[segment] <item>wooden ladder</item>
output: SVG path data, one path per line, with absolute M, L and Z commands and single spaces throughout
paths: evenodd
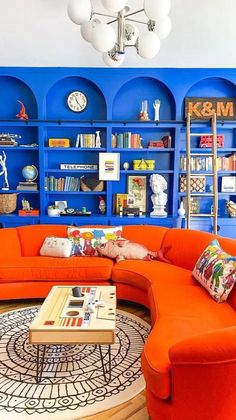
M 212 138 L 212 147 L 211 153 L 191 153 L 191 137 L 196 136 L 209 135 L 209 133 L 191 133 L 191 117 L 188 112 L 187 119 L 186 142 L 186 205 L 186 219 L 187 229 L 190 229 L 191 217 L 211 217 L 213 220 L 213 233 L 217 235 L 218 227 L 217 221 L 218 215 L 218 185 L 217 162 L 217 133 L 216 114 L 214 113 L 211 120 Z M 191 173 L 191 156 L 197 156 L 212 157 L 212 173 L 207 174 L 203 174 L 199 173 L 199 175 L 212 176 L 212 192 L 208 193 L 204 193 L 204 197 L 211 196 L 213 201 L 212 212 L 210 213 L 200 213 L 196 214 L 191 212 L 191 197 L 196 196 L 202 197 L 203 193 L 191 193 L 191 178 L 197 175 Z

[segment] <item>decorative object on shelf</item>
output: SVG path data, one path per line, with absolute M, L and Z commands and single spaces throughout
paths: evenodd
M 8 176 L 8 172 L 6 164 L 6 154 L 3 150 L 2 156 L 0 153 L 0 168 L 1 166 L 0 176 L 2 175 L 4 176 L 4 180 L 3 187 L 0 189 L 5 190 L 9 190 Z
M 104 184 L 103 180 L 100 180 L 96 178 L 85 177 L 84 174 L 81 178 L 80 176 L 81 190 L 84 192 L 92 192 L 90 191 L 102 192 L 104 188 Z
M 159 116 L 161 101 L 158 99 L 156 99 L 153 103 L 154 111 L 155 111 L 154 115 L 154 119 L 155 121 L 159 121 L 160 117 Z
M 227 210 L 230 217 L 234 217 L 235 219 L 236 215 L 236 203 L 234 203 L 234 202 L 230 200 L 230 201 L 227 202 L 226 205 Z
M 38 186 L 36 182 L 33 182 L 37 179 L 38 175 L 38 169 L 33 165 L 28 165 L 24 167 L 23 166 L 22 173 L 23 177 L 27 180 L 22 182 L 21 181 L 18 183 L 17 190 L 27 190 L 31 191 L 34 190 L 38 190 Z
M 123 215 L 123 210 L 128 204 L 128 194 L 127 194 L 118 193 L 113 195 L 113 210 L 114 214 L 119 215 Z M 120 214 L 121 210 L 122 207 L 122 214 Z
M 70 139 L 66 138 L 49 138 L 48 142 L 48 146 L 53 148 L 54 147 L 62 147 L 69 148 L 70 146 Z
M 105 214 L 106 212 L 106 205 L 105 200 L 102 196 L 98 196 L 99 204 L 99 210 L 101 214 Z
M 134 207 L 138 208 L 144 213 L 146 213 L 147 198 L 146 196 L 147 180 L 146 176 L 135 176 L 129 175 L 127 178 L 128 184 L 129 206 L 130 207 Z M 132 198 L 132 200 L 133 204 L 131 206 L 130 202 Z
M 95 143 L 95 147 L 97 148 L 101 148 L 101 144 L 100 131 L 96 131 Z
M 20 102 L 21 107 L 19 112 L 16 116 L 18 119 L 28 121 L 29 118 L 27 114 L 26 115 L 26 110 L 24 105 L 22 101 L 18 100 L 19 104 Z
M 210 119 L 215 112 L 217 118 L 227 120 L 236 120 L 236 102 L 235 97 L 185 97 L 185 115 L 186 118 L 189 113 L 192 120 Z
M 148 109 L 148 102 L 149 101 L 145 100 L 143 102 L 142 100 L 141 106 L 141 110 L 139 116 L 139 120 L 147 121 L 149 120 Z
M 123 210 L 123 216 L 130 216 L 128 217 L 138 216 L 140 215 L 140 211 L 139 207 L 124 207 Z
M 155 168 L 155 160 L 150 160 L 142 158 L 141 160 L 133 160 L 133 169 L 136 170 L 154 170 Z
M 7 146 L 18 146 L 18 142 L 15 140 L 21 138 L 21 136 L 17 134 L 1 133 L 0 136 L 0 147 Z
M 190 213 L 196 214 L 200 213 L 200 198 L 198 197 L 190 197 Z M 187 209 L 187 197 L 183 197 L 183 205 L 186 213 Z
M 54 204 L 55 205 L 49 205 L 47 210 L 48 214 L 49 215 L 47 216 L 54 217 L 60 216 L 60 213 L 61 211 L 58 206 Z
M 167 211 L 166 213 L 165 208 L 167 201 L 167 194 L 163 191 L 167 190 L 167 183 L 166 179 L 162 176 L 158 174 L 152 174 L 150 178 L 150 186 L 152 190 L 153 194 L 152 193 L 151 198 L 153 205 L 153 210 L 150 214 L 150 216 L 165 217 L 167 217 Z
M 68 206 L 67 201 L 63 200 L 59 200 L 61 201 L 55 201 L 55 205 L 60 211 L 64 211 Z
M 204 176 L 195 175 L 191 175 L 190 184 L 190 188 L 191 192 L 203 192 L 203 194 L 206 190 L 206 177 Z M 186 175 L 180 175 L 180 192 L 186 192 L 186 188 L 187 182 Z
M 22 199 L 22 209 L 18 210 L 18 215 L 21 216 L 38 216 L 39 214 L 39 210 L 37 209 L 33 209 L 33 207 L 31 207 L 30 202 L 28 200 Z
M 180 205 L 178 209 L 178 216 L 182 218 L 184 218 L 186 213 L 186 209 L 185 211 L 183 200 L 181 200 L 180 203 Z
M 222 192 L 230 193 L 231 192 L 236 192 L 236 176 L 222 176 L 221 189 Z
M 124 162 L 123 165 L 124 170 L 128 170 L 130 166 L 129 162 Z
M 60 212 L 60 216 L 91 216 L 92 212 L 86 210 L 86 207 L 82 207 L 82 209 L 80 210 L 72 208 L 68 208 L 63 211 Z
M 214 135 L 203 135 L 201 136 L 200 137 L 200 147 L 203 148 L 212 148 L 213 136 Z M 217 135 L 217 147 L 224 147 L 224 135 Z
M 128 46 L 134 46 L 138 54 L 143 58 L 150 59 L 156 56 L 160 48 L 160 39 L 166 38 L 169 34 L 171 30 L 171 22 L 168 16 L 170 10 L 171 4 L 170 0 L 144 0 L 142 7 L 135 11 L 131 12 L 131 8 L 126 4 L 128 0 L 102 0 L 102 4 L 109 13 L 92 10 L 91 0 L 70 0 L 68 4 L 68 15 L 72 22 L 81 26 L 81 34 L 84 40 L 91 43 L 96 50 L 103 53 L 103 59 L 106 64 L 112 67 L 116 67 L 124 62 L 125 54 L 125 48 Z M 132 17 L 141 12 L 143 10 L 145 14 L 145 18 L 137 21 Z M 141 34 L 133 22 L 144 24 L 145 29 Z M 117 34 L 110 24 L 117 22 Z M 105 17 L 105 23 L 101 22 L 101 17 Z M 99 15 L 99 20 L 94 17 Z M 112 19 L 107 21 L 107 17 Z
M 115 181 L 119 181 L 120 179 L 120 153 L 99 153 L 99 180 Z
M 60 169 L 63 170 L 82 170 L 86 171 L 87 170 L 96 170 L 98 169 L 98 165 L 92 164 L 60 164 Z
M 160 140 L 152 140 L 148 142 L 148 148 L 171 148 L 171 136 L 169 135 L 165 135 L 167 136 L 163 136 Z
M 68 95 L 67 102 L 69 109 L 73 111 L 74 112 L 80 112 L 84 111 L 87 106 L 88 102 L 87 96 L 83 92 L 79 91 L 73 91 Z
M 10 193 L 4 194 L 0 193 L 0 214 L 9 214 L 13 213 L 16 209 L 17 205 L 17 193 Z

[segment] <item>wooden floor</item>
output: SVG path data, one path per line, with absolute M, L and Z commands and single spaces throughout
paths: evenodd
M 84 420 L 109 420 L 107 419 L 116 420 L 148 420 L 149 418 L 146 408 L 145 397 L 145 391 L 139 394 L 139 395 L 125 403 L 114 408 L 103 412 L 94 416 L 84 417 Z M 137 305 L 132 303 L 120 301 L 118 305 L 119 309 L 129 312 L 143 319 L 147 322 L 150 323 L 149 311 L 141 305 Z M 29 300 L 25 301 L 11 301 L 0 303 L 0 313 L 31 306 L 39 305 L 43 301 L 39 300 Z

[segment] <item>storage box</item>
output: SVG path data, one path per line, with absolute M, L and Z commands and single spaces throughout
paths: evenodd
M 190 191 L 193 192 L 205 192 L 206 190 L 206 177 L 204 176 L 191 176 L 190 183 Z M 180 192 L 186 192 L 186 190 L 187 180 L 185 175 L 181 175 L 180 178 Z
M 18 210 L 18 215 L 21 216 L 39 216 L 39 210 L 35 210 L 37 209 L 33 210 Z
M 136 170 L 154 170 L 155 168 L 155 160 L 148 160 L 143 159 L 139 160 L 133 160 L 133 169 Z
M 50 138 L 48 141 L 49 148 L 50 147 L 64 147 L 66 148 L 70 147 L 70 139 L 66 138 Z

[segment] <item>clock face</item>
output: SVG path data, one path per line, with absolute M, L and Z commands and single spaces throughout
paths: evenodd
M 86 95 L 82 92 L 78 91 L 73 91 L 75 92 L 71 92 L 68 97 L 67 102 L 70 109 L 75 112 L 81 112 L 86 108 L 87 104 L 87 99 Z

